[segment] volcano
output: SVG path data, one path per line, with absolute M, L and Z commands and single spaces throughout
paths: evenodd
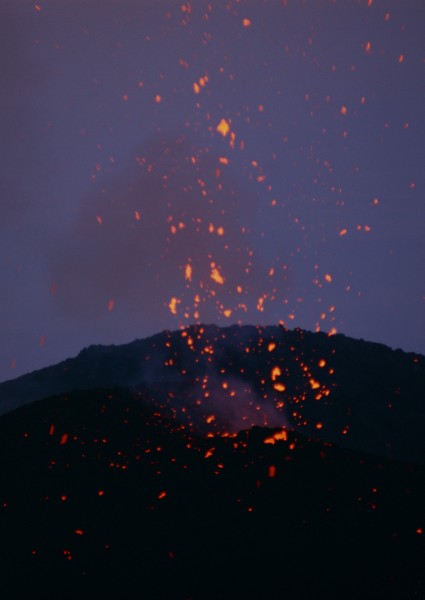
M 0 566 L 6 597 L 65 598 L 265 598 L 425 598 L 425 470 L 424 411 L 425 357 L 361 340 L 272 326 L 266 327 L 199 325 L 119 346 L 90 346 L 76 357 L 0 385 Z

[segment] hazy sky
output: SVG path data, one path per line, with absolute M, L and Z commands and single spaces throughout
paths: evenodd
M 82 347 L 95 343 L 121 343 L 193 322 L 274 324 L 337 332 L 425 354 L 425 150 L 425 3 L 421 0 L 103 0 L 2 0 L 0 7 L 0 169 L 0 269 L 0 381 L 75 355 Z

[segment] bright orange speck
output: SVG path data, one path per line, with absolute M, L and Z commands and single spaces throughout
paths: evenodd
M 221 120 L 217 127 L 217 131 L 223 135 L 224 138 L 228 133 L 230 130 L 230 126 L 228 122 L 224 119 L 221 119 Z

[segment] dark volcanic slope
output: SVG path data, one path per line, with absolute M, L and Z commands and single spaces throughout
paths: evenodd
M 122 346 L 94 346 L 84 350 L 75 358 L 0 385 L 0 406 L 3 413 L 21 404 L 69 391 L 118 386 L 140 391 L 154 396 L 161 410 L 178 417 L 196 431 L 236 431 L 254 425 L 285 425 L 305 433 L 350 448 L 403 459 L 425 461 L 425 357 L 393 350 L 383 345 L 351 339 L 342 335 L 330 336 L 298 330 L 290 331 L 280 327 L 241 327 L 193 326 L 183 331 L 167 332 Z
M 325 598 L 405 600 L 425 597 L 424 553 L 425 549 L 425 505 L 424 466 L 404 464 L 344 450 L 288 432 L 257 427 L 234 436 L 196 436 L 176 421 L 146 408 L 152 404 L 123 390 L 78 392 L 27 406 L 0 418 L 0 571 L 4 598 L 171 598 L 175 599 L 232 598 L 265 598 L 300 599 Z

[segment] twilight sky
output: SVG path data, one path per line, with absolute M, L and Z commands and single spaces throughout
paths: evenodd
M 425 3 L 421 0 L 222 0 L 2 0 L 0 7 L 0 248 L 0 381 L 71 357 L 85 346 L 96 343 L 122 343 L 194 322 L 277 324 L 314 330 L 333 331 L 425 354 L 425 76 Z

